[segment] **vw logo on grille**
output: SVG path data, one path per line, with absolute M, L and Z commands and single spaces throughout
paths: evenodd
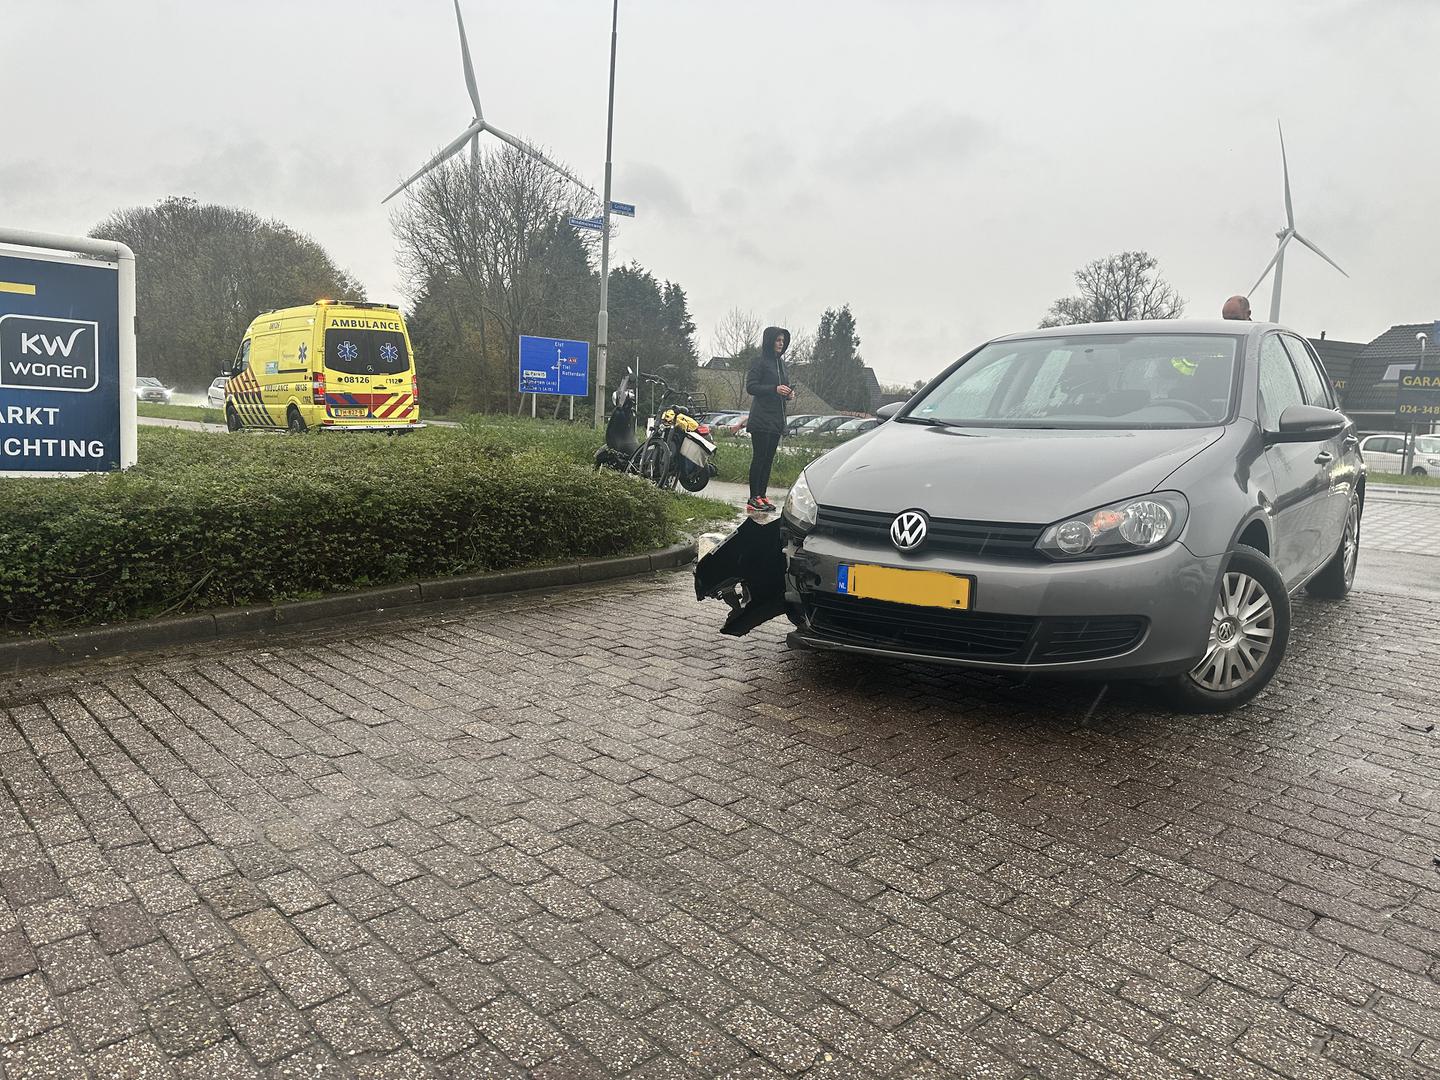
M 924 542 L 927 532 L 927 518 L 923 512 L 915 510 L 901 512 L 893 521 L 890 530 L 890 537 L 896 548 L 902 551 L 914 550 Z

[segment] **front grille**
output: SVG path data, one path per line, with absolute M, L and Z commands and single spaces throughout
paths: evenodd
M 930 518 L 925 542 L 919 550 L 1017 560 L 1038 561 L 1045 557 L 1034 548 L 1046 526 Z M 869 542 L 890 544 L 890 527 L 896 515 L 891 513 L 821 506 L 813 532 Z
M 1040 617 L 974 612 L 962 612 L 893 603 L 820 592 L 808 592 L 803 595 L 806 617 L 813 631 L 823 637 L 844 643 L 897 648 L 934 657 L 1016 663 L 1059 663 L 1098 659 L 1122 654 L 1134 646 L 1143 635 L 1147 622 L 1140 617 L 1110 616 L 1083 618 Z

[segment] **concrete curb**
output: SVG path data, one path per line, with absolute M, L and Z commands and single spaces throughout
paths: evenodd
M 82 630 L 50 637 L 0 641 L 0 675 L 9 675 L 77 661 L 147 649 L 201 642 L 347 616 L 443 601 L 580 585 L 681 567 L 696 559 L 696 544 L 692 540 L 646 554 L 560 564 L 554 566 L 418 582 L 246 609 L 231 609 Z

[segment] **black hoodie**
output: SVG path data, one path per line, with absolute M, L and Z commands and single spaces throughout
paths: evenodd
M 750 364 L 746 380 L 746 392 L 754 398 L 746 427 L 752 433 L 783 434 L 786 422 L 786 400 L 777 393 L 777 386 L 788 384 L 783 357 L 776 354 L 775 345 L 777 338 L 784 334 L 788 348 L 791 337 L 789 330 L 772 326 L 765 329 L 760 355 Z

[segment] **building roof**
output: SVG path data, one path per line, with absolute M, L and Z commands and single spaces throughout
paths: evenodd
M 696 370 L 697 388 L 705 393 L 711 411 L 737 411 L 750 409 L 752 399 L 745 391 L 746 371 L 705 367 Z M 792 415 L 804 413 L 817 414 L 831 414 L 835 412 L 832 406 L 817 395 L 800 379 L 792 379 L 792 386 L 796 393 L 786 410 Z
M 1420 363 L 1421 351 L 1415 336 L 1419 331 L 1434 336 L 1435 322 L 1395 325 L 1368 344 L 1356 359 L 1345 395 L 1345 407 L 1350 413 L 1395 414 L 1398 384 L 1398 371 L 1408 367 L 1412 370 Z M 1440 344 L 1426 348 L 1425 367 L 1440 370 Z
M 1310 338 L 1309 341 L 1319 354 L 1331 379 L 1332 384 L 1344 404 L 1356 362 L 1367 346 L 1365 342 L 1354 342 L 1323 338 Z
M 881 406 L 883 393 L 877 376 L 873 369 L 867 365 L 862 368 L 864 376 L 868 398 L 867 411 L 873 413 Z

